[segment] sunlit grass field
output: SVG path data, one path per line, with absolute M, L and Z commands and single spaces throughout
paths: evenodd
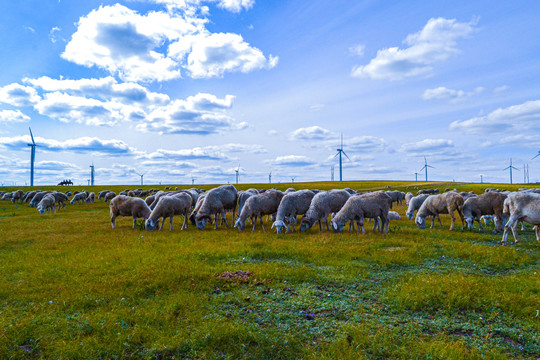
M 492 226 L 484 231 L 462 231 L 459 217 L 455 231 L 449 232 L 450 216 L 442 214 L 444 228 L 420 230 L 405 215 L 405 205 L 394 207 L 403 219 L 391 222 L 389 234 L 369 233 L 320 233 L 316 226 L 307 233 L 281 234 L 263 232 L 258 224 L 256 232 L 207 227 L 203 232 L 192 226 L 180 232 L 181 218 L 175 218 L 175 230 L 152 231 L 133 230 L 131 218 L 118 218 L 115 231 L 111 227 L 107 204 L 97 199 L 95 204 L 68 205 L 56 214 L 39 215 L 36 209 L 6 201 L 0 201 L 0 358 L 109 359 L 420 359 L 536 359 L 540 357 L 540 247 L 530 226 L 522 233 L 520 244 L 500 246 L 501 236 L 492 234 Z M 362 190 L 419 188 L 436 187 L 481 192 L 487 187 L 514 189 L 519 187 L 483 184 L 380 182 L 271 184 L 282 190 L 288 187 L 325 189 L 347 187 Z M 91 191 L 134 189 L 139 186 L 96 187 Z M 270 186 L 241 184 L 237 189 L 261 188 Z M 165 185 L 142 187 L 164 189 Z

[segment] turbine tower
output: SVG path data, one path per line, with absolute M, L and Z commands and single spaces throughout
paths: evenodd
M 433 167 L 429 165 L 428 165 L 426 157 L 424 155 L 425 163 L 425 164 L 419 171 L 425 170 L 425 180 L 427 183 L 428 179 L 428 167 L 431 168 L 435 168 Z
M 191 177 L 192 185 L 194 185 L 195 178 L 194 178 L 192 174 Z
M 136 171 L 135 172 L 139 177 L 140 175 L 141 181 L 141 186 L 143 186 L 143 178 L 146 173 L 147 172 L 140 174 Z
M 345 155 L 350 161 L 350 159 L 343 149 L 343 134 L 341 134 L 341 144 L 340 148 L 337 149 L 337 154 L 333 157 L 337 157 L 339 154 L 339 165 L 340 183 L 342 180 L 342 154 Z
M 94 174 L 95 174 L 94 172 L 95 168 L 93 162 L 91 166 L 90 164 L 91 173 L 90 174 L 90 185 L 93 186 L 94 186 Z
M 31 160 L 30 179 L 30 186 L 34 186 L 34 172 L 35 154 L 36 146 L 37 146 L 34 140 L 33 135 L 31 131 L 31 128 L 29 127 L 32 143 L 27 145 L 31 147 Z
M 513 166 L 512 164 L 512 160 L 510 157 L 510 165 L 504 169 L 503 170 L 503 171 L 509 169 L 510 175 L 510 184 L 514 183 L 512 181 L 512 169 L 520 171 L 519 170 L 519 169 Z
M 270 171 L 269 176 L 269 184 L 271 184 L 272 172 L 273 171 Z
M 415 175 L 415 180 L 417 183 L 418 179 L 418 174 L 420 173 L 416 172 L 414 173 Z
M 236 177 L 236 183 L 238 186 L 239 180 L 239 174 L 240 168 L 240 164 L 239 164 L 237 169 L 235 169 Z

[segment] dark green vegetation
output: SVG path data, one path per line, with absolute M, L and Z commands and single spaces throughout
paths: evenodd
M 283 234 L 230 230 L 209 228 L 201 232 L 191 225 L 186 231 L 180 231 L 180 219 L 176 220 L 175 231 L 149 232 L 131 229 L 131 218 L 118 218 L 116 230 L 111 229 L 107 204 L 97 200 L 95 204 L 70 205 L 56 214 L 40 215 L 26 204 L 0 203 L 0 358 L 64 358 L 100 359 L 123 358 L 166 359 L 170 358 L 267 359 L 311 358 L 316 359 L 477 359 L 538 358 L 540 353 L 540 249 L 530 225 L 518 245 L 500 246 L 501 236 L 476 230 L 462 232 L 460 222 L 453 233 L 449 231 L 449 216 L 441 216 L 445 228 L 420 230 L 404 216 L 405 205 L 396 207 L 404 219 L 391 222 L 389 234 L 320 233 L 316 227 L 307 233 Z M 393 189 L 405 190 L 406 182 L 358 182 L 339 184 L 356 189 L 380 189 L 389 183 Z M 447 187 L 480 192 L 491 185 L 435 184 L 442 190 Z M 306 187 L 324 189 L 335 187 L 338 183 L 294 184 L 297 189 Z M 281 190 L 292 184 L 276 184 Z M 126 187 L 107 187 L 119 192 Z M 106 187 L 95 187 L 95 194 Z

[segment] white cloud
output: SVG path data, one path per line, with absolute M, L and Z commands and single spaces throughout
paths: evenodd
M 326 140 L 335 136 L 333 133 L 328 130 L 318 126 L 310 126 L 312 127 L 300 128 L 293 131 L 289 134 L 289 139 L 295 141 L 295 140 L 306 141 L 313 141 Z
M 430 75 L 433 71 L 433 64 L 446 60 L 459 52 L 456 41 L 467 36 L 473 32 L 476 21 L 465 23 L 458 22 L 454 19 L 431 18 L 420 32 L 408 35 L 404 42 L 408 47 L 403 49 L 392 47 L 379 50 L 374 58 L 368 64 L 354 67 L 352 73 L 353 77 L 365 77 L 375 79 L 398 80 L 410 77 Z
M 415 156 L 422 155 L 424 156 L 429 155 L 440 154 L 452 150 L 452 152 L 455 148 L 453 141 L 446 139 L 426 139 L 416 142 L 410 143 L 406 143 L 401 146 L 400 150 L 410 156 Z
M 243 10 L 248 10 L 254 6 L 255 0 L 149 0 L 152 2 L 160 4 L 166 5 L 169 10 L 179 9 L 188 10 L 194 11 L 197 6 L 203 13 L 208 13 L 208 8 L 201 3 L 217 3 L 217 6 L 228 11 L 235 13 L 241 12 Z
M 452 130 L 458 130 L 470 134 L 486 134 L 509 132 L 527 132 L 540 130 L 540 100 L 528 101 L 522 104 L 510 106 L 510 107 L 497 109 L 487 115 L 477 117 L 462 121 L 455 121 L 450 124 L 449 128 Z
M 173 150 L 159 149 L 153 152 L 146 154 L 142 154 L 137 157 L 152 160 L 176 160 L 180 161 L 191 160 L 225 160 L 230 158 L 226 154 L 218 150 L 214 147 L 210 148 L 202 147 L 195 147 L 197 148 L 187 149 Z
M 52 28 L 49 33 L 49 39 L 50 39 L 52 43 L 56 43 L 59 39 L 59 37 L 57 33 L 61 31 L 61 28 L 55 26 L 55 27 Z M 63 38 L 62 40 L 64 40 Z
M 62 56 L 66 60 L 89 67 L 96 66 L 118 76 L 126 81 L 163 81 L 180 78 L 182 70 L 193 78 L 220 77 L 226 72 L 248 72 L 258 69 L 271 68 L 277 65 L 278 58 L 270 55 L 267 59 L 260 50 L 251 46 L 243 40 L 242 36 L 232 33 L 210 33 L 205 27 L 206 19 L 196 17 L 194 13 L 186 11 L 180 13 L 172 11 L 168 12 L 155 11 L 142 15 L 122 5 L 117 4 L 112 6 L 103 6 L 80 18 L 77 30 L 67 45 Z M 248 6 L 251 1 L 227 1 L 222 4 L 231 10 Z M 165 1 L 166 5 L 181 8 L 189 7 L 189 2 Z
M 349 49 L 350 54 L 361 57 L 362 56 L 364 55 L 365 47 L 365 45 L 357 44 L 359 45 L 351 46 Z
M 24 114 L 19 110 L 0 110 L 0 123 L 19 122 L 28 122 L 31 120 L 30 117 Z
M 34 88 L 28 86 L 24 86 L 16 83 L 13 83 L 0 88 L 0 101 L 11 105 L 18 106 L 30 106 L 36 103 L 41 99 L 37 92 Z
M 495 93 L 501 93 L 506 91 L 510 88 L 506 85 L 502 85 L 502 86 L 497 87 L 492 91 Z
M 457 90 L 451 89 L 444 87 L 439 87 L 431 89 L 426 89 L 422 95 L 423 100 L 450 100 L 451 102 L 455 102 L 466 99 L 483 92 L 485 88 L 481 87 L 474 88 L 474 91 L 466 92 L 462 90 Z
M 111 156 L 122 155 L 133 155 L 138 153 L 134 148 L 129 147 L 126 143 L 121 140 L 113 139 L 109 140 L 105 140 L 94 137 L 83 137 L 61 141 L 34 136 L 35 141 L 38 146 L 38 151 L 63 152 L 61 151 L 80 153 L 90 153 L 98 155 L 107 155 Z M 12 150 L 21 150 L 26 149 L 27 145 L 32 140 L 28 135 L 13 137 L 0 137 L 0 146 Z
M 300 155 L 287 155 L 285 156 L 279 156 L 274 160 L 265 161 L 267 163 L 272 165 L 281 166 L 287 166 L 291 167 L 306 166 L 316 165 L 316 162 L 312 159 L 306 156 Z

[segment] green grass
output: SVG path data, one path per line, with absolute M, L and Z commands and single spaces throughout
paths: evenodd
M 115 231 L 111 227 L 107 204 L 97 200 L 96 204 L 70 205 L 56 214 L 41 215 L 25 204 L 0 203 L 0 358 L 109 359 L 157 359 L 180 358 L 209 359 L 359 359 L 537 359 L 540 353 L 540 245 L 530 229 L 522 233 L 522 243 L 500 247 L 500 236 L 490 232 L 462 231 L 459 221 L 454 232 L 449 231 L 450 216 L 442 215 L 444 228 L 420 230 L 404 216 L 405 206 L 396 207 L 404 220 L 391 222 L 389 234 L 321 233 L 315 228 L 306 233 L 285 234 L 265 233 L 258 227 L 255 233 L 224 229 L 199 231 L 193 226 L 180 232 L 180 220 L 176 220 L 174 231 L 150 232 L 131 229 L 132 219 L 119 217 Z M 402 182 L 348 182 L 341 185 L 355 189 L 380 189 L 387 185 L 400 190 L 419 185 Z M 490 184 L 420 184 L 419 188 L 432 187 L 482 191 L 484 187 L 502 187 Z M 283 190 L 288 187 L 330 189 L 337 183 L 311 184 L 272 184 Z M 95 187 L 96 193 L 105 188 L 119 192 L 127 187 Z M 248 272 L 235 277 L 237 271 Z

